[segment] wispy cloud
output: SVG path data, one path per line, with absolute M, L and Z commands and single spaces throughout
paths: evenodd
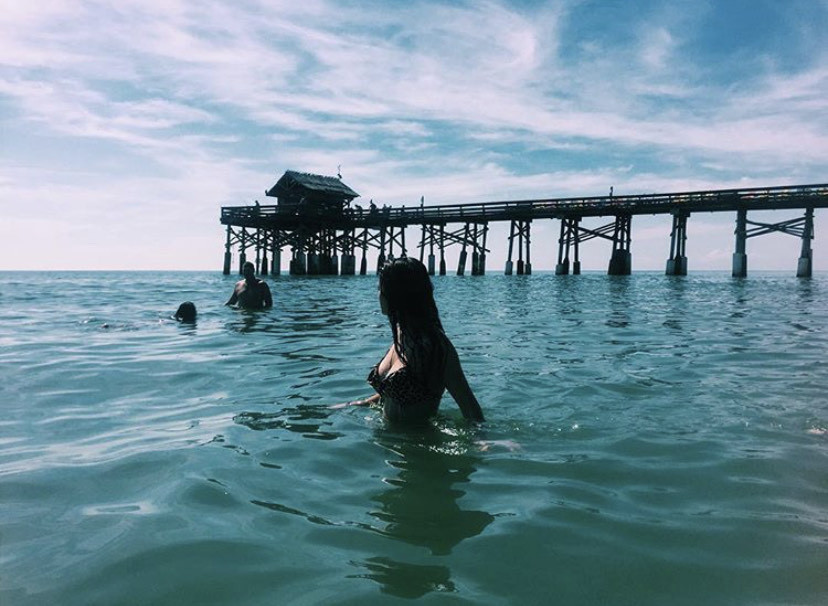
M 813 3 L 805 15 L 776 6 L 788 18 L 770 20 L 739 48 L 717 24 L 757 16 L 766 6 L 741 15 L 729 4 L 621 3 L 597 7 L 575 0 L 536 3 L 415 1 L 391 8 L 383 2 L 344 3 L 316 0 L 292 3 L 249 0 L 234 3 L 151 0 L 113 4 L 99 0 L 46 0 L 34 3 L 3 2 L 0 20 L 0 121 L 5 140 L 0 152 L 7 166 L 0 189 L 18 198 L 45 194 L 30 178 L 64 194 L 64 206 L 91 204 L 62 167 L 84 165 L 85 186 L 119 192 L 99 205 L 147 205 L 146 193 L 187 207 L 195 193 L 214 203 L 255 195 L 285 167 L 330 173 L 341 163 L 353 185 L 370 197 L 465 200 L 552 195 L 604 193 L 609 184 L 636 191 L 821 180 L 828 151 L 828 35 L 828 5 Z M 772 38 L 797 41 L 775 51 Z

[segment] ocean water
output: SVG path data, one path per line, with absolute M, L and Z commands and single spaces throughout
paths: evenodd
M 123 604 L 492 604 L 826 604 L 828 591 L 828 273 L 801 280 L 788 273 L 753 273 L 745 280 L 722 273 L 696 273 L 680 278 L 645 272 L 626 277 L 537 275 L 434 278 L 437 305 L 488 420 L 480 429 L 466 426 L 448 395 L 433 429 L 404 432 L 387 427 L 373 408 L 329 409 L 328 405 L 371 394 L 364 377 L 390 342 L 390 330 L 377 305 L 375 277 L 268 278 L 277 304 L 268 312 L 245 312 L 222 307 L 236 278 L 213 273 L 0 273 L 0 602 L 3 606 Z M 194 300 L 200 312 L 196 325 L 181 325 L 168 318 L 183 300 Z

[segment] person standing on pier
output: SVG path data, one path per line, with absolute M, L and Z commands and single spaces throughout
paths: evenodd
M 388 317 L 392 332 L 393 342 L 381 361 L 371 369 L 367 380 L 377 393 L 365 399 L 335 406 L 381 404 L 385 418 L 390 422 L 412 425 L 424 424 L 436 415 L 443 393 L 447 389 L 468 421 L 484 422 L 482 410 L 467 381 L 454 346 L 443 329 L 433 295 L 433 288 L 425 266 L 415 259 L 403 257 L 388 262 L 381 269 L 379 283 L 379 302 L 382 313 Z
M 235 284 L 234 291 L 225 305 L 229 306 L 234 305 L 246 309 L 266 309 L 272 307 L 272 297 L 271 292 L 267 283 L 255 277 L 255 267 L 253 263 L 248 261 L 243 266 L 243 272 L 244 278 Z

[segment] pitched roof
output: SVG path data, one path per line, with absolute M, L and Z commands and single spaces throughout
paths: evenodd
M 300 172 L 288 170 L 270 190 L 265 193 L 269 196 L 278 196 L 279 189 L 290 189 L 296 185 L 315 192 L 339 195 L 340 197 L 351 199 L 359 197 L 359 194 L 343 183 L 339 178 Z

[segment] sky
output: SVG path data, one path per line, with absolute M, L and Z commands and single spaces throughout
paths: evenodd
M 225 234 L 219 221 L 221 206 L 276 202 L 263 195 L 287 169 L 336 176 L 362 195 L 358 203 L 426 205 L 515 199 L 605 195 L 612 186 L 616 195 L 828 182 L 828 0 L 517 0 L 513 1 L 155 0 L 0 0 L 0 270 L 222 270 Z M 688 219 L 688 270 L 731 269 L 735 213 L 704 213 Z M 663 270 L 669 251 L 669 216 L 635 217 L 632 222 L 633 270 Z M 748 240 L 749 268 L 795 271 L 801 240 L 776 234 Z M 534 269 L 554 269 L 559 223 L 546 220 L 532 224 Z M 814 270 L 827 269 L 828 209 L 815 211 Z M 583 269 L 606 270 L 610 243 L 594 240 L 582 245 Z M 506 254 L 506 225 L 495 226 L 490 234 L 489 270 L 501 270 Z M 748 220 L 773 223 L 802 216 L 798 210 L 748 214 Z M 607 220 L 587 219 L 583 226 L 596 228 Z

